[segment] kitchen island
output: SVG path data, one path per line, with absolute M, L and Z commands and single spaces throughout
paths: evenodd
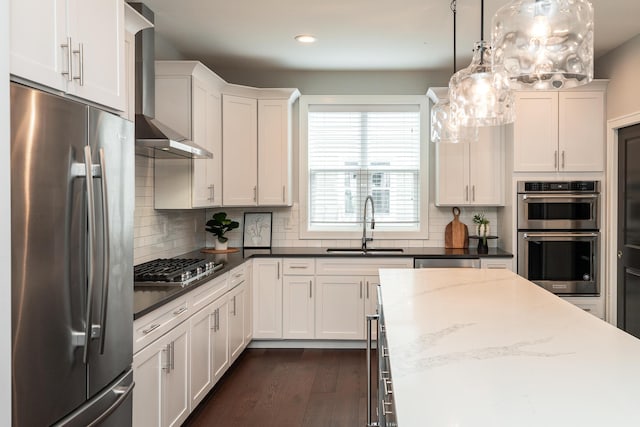
M 589 314 L 507 270 L 460 269 L 384 270 L 380 270 L 382 305 L 387 337 L 396 418 L 399 427 L 534 426 L 640 426 L 637 396 L 640 392 L 640 340 Z

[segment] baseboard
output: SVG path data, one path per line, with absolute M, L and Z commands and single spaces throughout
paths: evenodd
M 366 341 L 362 340 L 254 340 L 249 343 L 248 348 L 306 348 L 329 349 L 366 349 Z

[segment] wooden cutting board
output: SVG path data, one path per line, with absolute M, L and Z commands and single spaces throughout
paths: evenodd
M 445 248 L 450 249 L 468 248 L 468 229 L 466 225 L 459 221 L 460 210 L 457 206 L 452 209 L 454 217 L 452 221 L 445 227 Z

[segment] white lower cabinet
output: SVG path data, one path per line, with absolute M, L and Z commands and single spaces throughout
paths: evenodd
M 180 426 L 189 414 L 189 323 L 185 322 L 176 327 L 162 337 L 134 355 L 133 360 L 134 380 L 136 384 L 133 400 L 133 425 L 137 427 L 148 426 Z
M 233 363 L 244 349 L 246 347 L 244 321 L 245 321 L 244 308 L 244 300 L 246 296 L 246 282 L 242 282 L 235 288 L 230 291 L 228 299 L 229 320 L 228 327 L 229 336 L 230 362 Z
M 314 276 L 307 275 L 295 276 L 286 275 L 283 279 L 283 338 L 288 339 L 313 339 L 315 336 L 315 291 Z
M 252 275 L 253 285 L 253 337 L 257 339 L 282 339 L 282 259 L 266 258 L 253 259 Z
M 138 337 L 134 344 L 133 371 L 136 384 L 133 403 L 133 427 L 152 427 L 179 426 L 197 406 L 246 347 L 250 339 L 251 331 L 246 325 L 251 309 L 251 299 L 247 297 L 250 281 L 247 269 L 249 264 L 245 264 L 198 287 L 185 296 L 179 298 L 148 314 L 134 322 L 134 337 Z
M 360 340 L 365 338 L 366 314 L 375 314 L 377 299 L 377 291 L 376 287 L 379 283 L 378 272 L 379 268 L 413 268 L 413 262 L 412 258 L 383 258 L 367 259 L 328 258 L 326 259 L 316 259 L 316 339 L 333 339 Z
M 228 299 L 226 295 L 211 304 L 211 312 L 214 318 L 212 326 L 212 344 L 213 348 L 212 355 L 212 372 L 215 384 L 222 376 L 226 372 L 230 365 L 229 337 L 228 328 Z
M 316 339 L 335 339 L 358 340 L 364 338 L 364 281 L 362 277 L 348 276 L 318 276 L 317 281 L 316 318 Z

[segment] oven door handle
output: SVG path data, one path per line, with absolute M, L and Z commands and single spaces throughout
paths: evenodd
M 564 233 L 544 232 L 534 233 L 523 233 L 523 239 L 527 240 L 531 238 L 548 237 L 598 237 L 598 233 L 582 233 L 578 232 Z
M 597 194 L 523 194 L 522 197 L 523 200 L 532 199 L 596 199 L 600 196 Z

